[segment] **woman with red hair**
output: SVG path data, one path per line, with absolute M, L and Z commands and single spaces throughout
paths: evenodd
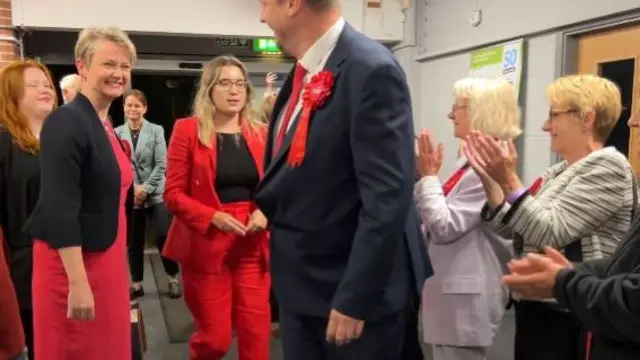
M 56 94 L 51 76 L 47 68 L 42 64 L 32 60 L 19 60 L 7 64 L 0 73 L 0 223 L 6 248 L 6 258 L 10 274 L 18 301 L 24 334 L 29 353 L 29 358 L 33 359 L 33 335 L 32 292 L 33 239 L 22 230 L 35 206 L 39 196 L 40 186 L 39 154 L 40 148 L 40 133 L 45 119 L 56 106 Z M 10 294 L 2 288 L 1 294 Z M 0 319 L 0 323 L 4 323 L 4 319 Z M 21 331 L 18 327 L 13 331 Z

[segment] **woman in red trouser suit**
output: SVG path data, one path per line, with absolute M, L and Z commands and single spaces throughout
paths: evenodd
M 163 254 L 183 265 L 184 299 L 194 317 L 196 329 L 190 340 L 190 360 L 214 360 L 223 358 L 232 344 L 232 328 L 236 330 L 240 360 L 269 360 L 270 315 L 269 300 L 270 278 L 268 270 L 268 234 L 265 230 L 266 220 L 253 201 L 253 192 L 262 174 L 266 129 L 250 116 L 249 102 L 252 92 L 245 67 L 238 59 L 226 56 L 216 58 L 205 67 L 194 103 L 194 117 L 179 120 L 175 123 L 168 150 L 167 178 L 164 197 L 167 206 L 174 215 Z

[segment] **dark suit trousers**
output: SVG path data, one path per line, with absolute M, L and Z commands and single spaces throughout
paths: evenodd
M 130 233 L 128 251 L 131 276 L 134 283 L 139 283 L 143 281 L 144 258 L 145 234 L 147 221 L 151 221 L 156 237 L 156 245 L 161 253 L 166 240 L 166 236 L 171 219 L 170 215 L 163 202 L 146 208 L 134 209 L 131 221 L 132 227 Z M 162 257 L 162 262 L 167 275 L 174 276 L 178 274 L 179 270 L 178 264 L 171 260 Z
M 579 322 L 571 313 L 558 310 L 553 308 L 549 305 L 534 301 L 515 301 L 516 326 L 514 359 L 521 360 L 585 360 L 585 344 L 584 333 Z
M 419 323 L 419 315 L 420 297 L 416 297 L 413 304 L 408 308 L 407 319 L 406 332 L 400 360 L 423 360 L 424 356 L 421 345 L 421 342 L 418 329 Z
M 362 336 L 356 341 L 341 348 L 326 342 L 326 331 L 328 319 L 322 318 L 287 314 L 281 308 L 280 315 L 280 330 L 282 334 L 282 343 L 285 360 L 296 360 L 300 359 L 315 360 L 399 360 L 401 355 L 407 320 L 407 311 L 384 316 L 380 321 L 366 323 Z

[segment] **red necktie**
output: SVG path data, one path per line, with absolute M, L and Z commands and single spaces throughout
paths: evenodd
M 298 102 L 299 97 L 302 90 L 304 79 L 308 71 L 298 62 L 295 66 L 292 89 L 287 106 L 284 116 L 282 118 L 280 127 L 276 141 L 276 145 L 273 152 L 277 152 L 280 147 L 285 136 L 295 108 Z

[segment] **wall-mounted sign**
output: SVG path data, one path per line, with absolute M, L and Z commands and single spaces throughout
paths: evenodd
M 278 45 L 276 40 L 272 38 L 261 38 L 253 40 L 253 52 L 263 54 L 281 54 L 282 52 Z
M 216 45 L 218 46 L 229 47 L 247 47 L 249 43 L 249 39 L 243 38 L 231 38 L 217 37 L 216 40 Z
M 470 76 L 476 77 L 503 78 L 511 82 L 515 87 L 517 92 L 519 93 L 521 81 L 523 61 L 523 40 L 518 40 L 511 42 L 471 52 L 471 63 Z

